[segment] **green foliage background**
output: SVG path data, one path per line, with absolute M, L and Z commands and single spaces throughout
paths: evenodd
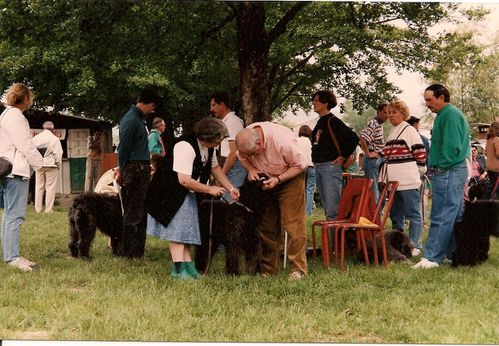
M 241 73 L 237 56 L 237 16 L 241 15 L 241 4 L 218 1 L 168 1 L 150 0 L 134 1 L 0 0 L 0 87 L 6 89 L 13 81 L 21 81 L 31 85 L 36 93 L 36 107 L 54 106 L 56 110 L 68 109 L 76 114 L 107 119 L 116 123 L 134 100 L 139 90 L 145 86 L 155 86 L 165 98 L 160 114 L 171 121 L 175 127 L 179 125 L 186 129 L 209 112 L 209 95 L 216 90 L 228 90 L 234 101 L 235 111 L 241 110 L 240 91 Z M 269 43 L 267 63 L 269 104 L 271 116 L 278 116 L 290 108 L 309 107 L 310 95 L 318 88 L 332 89 L 352 101 L 354 110 L 361 111 L 393 96 L 399 90 L 387 80 L 386 67 L 418 71 L 429 77 L 433 64 L 437 62 L 448 70 L 468 58 L 468 53 L 477 49 L 468 35 L 429 35 L 428 30 L 433 24 L 454 20 L 459 10 L 457 4 L 439 3 L 418 3 L 316 2 L 306 3 L 291 20 L 287 15 L 299 4 L 295 2 L 256 2 L 253 7 L 263 10 L 265 25 L 264 37 L 278 32 Z M 462 47 L 463 55 L 448 54 L 443 47 Z M 467 15 L 473 19 L 480 18 L 484 12 L 477 10 Z M 242 13 L 250 20 L 254 20 L 254 13 Z

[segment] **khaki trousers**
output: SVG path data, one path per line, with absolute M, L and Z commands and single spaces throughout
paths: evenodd
M 42 211 L 43 198 L 45 192 L 45 212 L 47 213 L 52 212 L 53 207 L 55 198 L 55 192 L 59 169 L 56 167 L 43 167 L 36 171 L 35 192 L 35 211 L 39 213 Z
M 277 186 L 276 189 L 278 204 L 266 209 L 257 228 L 262 238 L 263 251 L 262 266 L 262 273 L 278 273 L 280 266 L 280 253 L 281 225 L 288 235 L 288 246 L 287 253 L 291 272 L 298 271 L 307 274 L 306 246 L 305 205 L 305 197 L 304 190 L 305 186 L 304 173 L 301 173 L 296 177 Z

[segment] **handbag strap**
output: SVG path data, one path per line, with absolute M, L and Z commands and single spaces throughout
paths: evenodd
M 336 137 L 333 130 L 332 129 L 330 122 L 331 122 L 332 117 L 327 121 L 328 129 L 330 136 L 331 137 L 336 148 L 339 156 L 343 156 L 341 152 L 340 147 L 339 145 Z
M 0 115 L 0 128 L 3 121 L 5 112 L 6 113 L 8 109 L 7 107 Z
M 408 127 L 412 125 L 406 125 L 399 133 L 394 140 L 395 142 L 405 130 Z M 385 161 L 387 161 L 390 156 L 391 155 L 387 155 L 386 157 L 385 155 Z M 393 143 L 390 147 L 391 148 L 393 147 Z

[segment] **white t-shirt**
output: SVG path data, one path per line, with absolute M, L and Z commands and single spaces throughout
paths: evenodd
M 194 148 L 186 141 L 181 141 L 175 144 L 173 153 L 174 157 L 173 164 L 173 171 L 183 174 L 191 176 L 192 172 L 192 167 L 196 156 Z M 208 159 L 208 148 L 201 144 L 198 139 L 198 145 L 201 155 L 203 163 Z M 216 167 L 218 164 L 215 154 L 212 157 L 212 167 Z
M 229 141 L 235 140 L 236 134 L 244 128 L 242 119 L 236 116 L 234 112 L 229 112 L 222 120 L 228 129 L 229 137 L 224 139 L 221 143 L 220 153 L 222 157 L 227 157 L 230 151 L 229 146 Z
M 313 163 L 311 158 L 312 148 L 312 144 L 309 138 L 308 138 L 304 136 L 300 136 L 302 137 L 298 137 L 298 143 L 303 151 L 304 154 L 308 161 L 307 165 L 309 166 L 313 166 Z

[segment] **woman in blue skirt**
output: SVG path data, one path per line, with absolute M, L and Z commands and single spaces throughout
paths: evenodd
M 205 193 L 217 197 L 222 196 L 225 191 L 230 191 L 231 197 L 236 201 L 239 197 L 239 192 L 230 182 L 218 164 L 214 150 L 228 134 L 227 128 L 221 120 L 208 117 L 202 119 L 195 124 L 193 133 L 181 136 L 165 158 L 159 162 L 157 170 L 151 181 L 146 202 L 146 209 L 148 213 L 147 228 L 147 233 L 164 240 L 168 240 L 170 251 L 174 265 L 171 274 L 172 278 L 198 278 L 199 274 L 192 263 L 189 245 L 201 245 L 198 215 L 196 193 Z M 221 186 L 213 186 L 207 185 L 210 175 L 214 176 Z

